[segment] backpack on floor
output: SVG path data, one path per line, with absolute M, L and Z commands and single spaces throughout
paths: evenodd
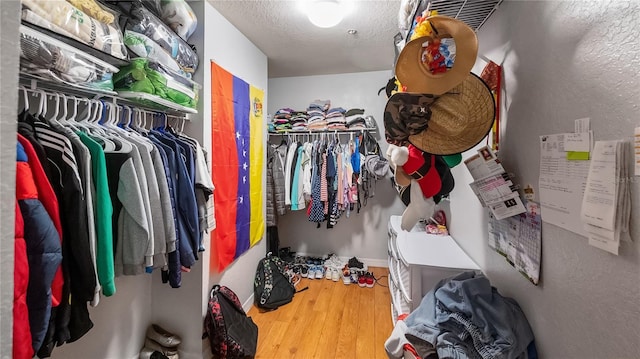
M 254 298 L 256 306 L 260 308 L 272 310 L 277 308 L 292 301 L 294 295 L 296 290 L 285 270 L 285 263 L 279 258 L 270 253 L 259 262 L 256 272 L 254 284 Z
M 224 286 L 214 285 L 211 291 L 207 311 L 204 322 L 204 330 L 203 339 L 208 337 L 212 353 L 214 358 L 228 359 L 243 358 L 254 358 L 256 353 L 258 334 L 258 328 L 251 318 L 247 316 L 236 294 L 230 289 Z

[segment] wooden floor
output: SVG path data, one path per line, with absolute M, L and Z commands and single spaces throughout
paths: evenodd
M 296 294 L 292 302 L 274 311 L 260 312 L 254 305 L 248 313 L 259 327 L 257 358 L 269 359 L 274 358 L 387 358 L 384 348 L 384 343 L 393 329 L 390 311 L 390 297 L 387 277 L 383 277 L 373 288 L 360 287 L 354 284 L 344 285 L 341 280 L 337 282 L 325 279 L 311 280 L 303 278 L 297 288 L 310 287 L 306 291 Z M 371 268 L 376 278 L 388 275 L 388 270 L 384 268 Z

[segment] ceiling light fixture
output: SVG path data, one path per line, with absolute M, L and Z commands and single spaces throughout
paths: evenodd
M 333 27 L 339 24 L 350 9 L 350 0 L 301 0 L 303 9 L 311 23 L 320 28 L 328 28 Z

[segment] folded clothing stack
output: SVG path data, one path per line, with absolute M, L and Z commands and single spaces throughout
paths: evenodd
M 308 126 L 307 122 L 308 120 L 308 116 L 306 112 L 302 111 L 296 111 L 292 112 L 290 121 L 292 128 L 293 131 L 306 131 Z
M 322 101 L 316 100 L 309 105 L 307 109 L 308 119 L 308 124 L 307 128 L 312 131 L 315 130 L 327 130 L 326 112 L 330 105 L 330 101 Z
M 44 78 L 52 81 L 82 88 L 113 91 L 112 74 L 119 72 L 117 68 L 95 57 L 81 51 L 65 43 L 24 25 L 20 25 L 20 34 L 21 59 L 20 66 L 21 72 Z
M 273 118 L 273 122 L 276 132 L 285 132 L 291 130 L 292 126 L 290 122 L 291 117 L 291 113 L 295 111 L 289 108 L 283 108 L 278 110 L 275 114 Z
M 113 78 L 114 86 L 117 91 L 126 91 L 147 93 L 189 108 L 196 108 L 199 96 L 200 85 L 169 70 L 161 64 L 145 58 L 137 58 L 131 60 L 130 64 L 119 71 Z
M 344 114 L 345 114 L 346 110 L 340 107 L 335 108 L 331 108 L 327 113 L 326 117 L 328 130 L 346 130 L 346 122 Z
M 366 111 L 363 109 L 349 109 L 345 114 L 346 125 L 349 130 L 361 130 L 366 128 L 366 122 L 363 116 Z

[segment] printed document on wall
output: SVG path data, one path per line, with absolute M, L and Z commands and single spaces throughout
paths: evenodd
M 540 136 L 540 170 L 539 183 L 542 220 L 586 237 L 587 235 L 580 218 L 583 195 L 586 184 L 590 161 L 568 161 L 564 144 L 566 133 Z

